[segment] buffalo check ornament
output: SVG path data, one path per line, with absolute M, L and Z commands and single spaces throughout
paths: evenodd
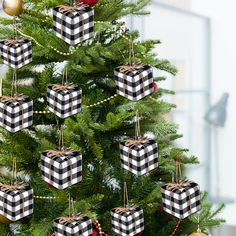
M 56 84 L 48 86 L 47 91 L 47 99 L 48 109 L 53 113 L 64 120 L 66 118 L 81 112 L 82 108 L 82 89 L 80 89 L 77 85 L 69 84 L 63 84 L 65 85 L 59 84 Z
M 129 205 L 127 185 L 125 181 L 124 186 L 124 206 L 122 207 L 118 207 L 111 210 L 112 224 L 112 230 L 119 235 L 126 236 L 133 236 L 143 231 L 144 231 L 144 214 L 143 209 L 137 206 L 133 205 Z
M 76 4 L 72 5 L 62 5 L 58 6 L 53 9 L 53 28 L 56 36 L 72 46 L 76 45 L 80 43 L 93 37 L 94 35 L 94 12 L 93 8 L 83 4 Z
M 93 234 L 92 224 L 92 220 L 88 217 L 84 215 L 80 214 L 74 214 L 64 217 L 60 217 L 55 220 L 54 221 L 53 225 L 55 236 L 92 236 Z
M 0 184 L 0 215 L 4 216 L 11 221 L 17 221 L 23 218 L 32 214 L 33 212 L 33 189 L 30 187 L 26 185 L 16 184 Z
M 130 139 L 123 141 L 119 144 L 120 153 L 121 165 L 124 169 L 129 171 L 138 176 L 141 176 L 153 170 L 158 167 L 158 145 L 156 141 L 148 138 L 142 137 L 140 127 L 140 120 L 139 113 L 140 112 L 136 111 L 135 124 L 135 137 L 134 139 Z
M 126 65 L 118 67 L 114 70 L 115 77 L 116 88 L 117 94 L 118 94 L 132 101 L 136 101 L 140 100 L 154 92 L 153 81 L 153 72 L 151 67 L 146 65 L 134 65 L 132 66 Z
M 124 169 L 129 171 L 138 176 L 141 176 L 153 170 L 158 167 L 158 146 L 156 141 L 152 139 L 148 139 L 144 138 L 142 139 L 132 139 L 121 142 L 119 146 L 120 150 L 120 154 L 121 164 Z
M 162 198 L 163 207 L 164 211 L 180 219 L 184 219 L 189 216 L 195 213 L 201 209 L 200 200 L 200 188 L 198 184 L 191 181 L 182 181 L 184 182 L 176 183 L 170 183 L 166 185 L 165 185 L 161 188 Z
M 8 65 L 14 69 L 18 69 L 28 64 L 32 61 L 32 42 L 27 39 L 20 38 L 16 39 L 12 39 L 6 40 L 0 42 L 0 46 L 1 56 L 4 64 Z
M 14 96 L 0 96 L 0 126 L 13 133 L 28 127 L 32 125 L 33 123 L 33 102 L 29 97 L 21 95 L 18 95 Z
M 41 166 L 42 176 L 43 180 L 58 189 L 65 189 L 69 187 L 82 181 L 82 157 L 80 153 L 70 150 L 48 150 L 50 151 L 46 151 L 41 154 Z

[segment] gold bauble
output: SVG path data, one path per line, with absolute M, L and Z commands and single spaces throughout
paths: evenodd
M 22 12 L 24 7 L 23 0 L 3 0 L 3 8 L 4 12 L 11 16 L 19 16 Z
M 202 230 L 197 230 L 197 232 L 193 233 L 190 235 L 188 236 L 208 236 L 200 231 Z
M 12 221 L 5 217 L 6 216 L 0 215 L 0 223 L 7 224 L 11 224 L 12 222 Z

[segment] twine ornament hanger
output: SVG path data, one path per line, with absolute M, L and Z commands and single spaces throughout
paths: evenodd
M 58 145 L 59 151 L 64 151 L 65 150 L 64 143 L 64 125 L 63 123 L 60 127 L 59 132 L 59 144 Z
M 119 207 L 115 208 L 115 212 L 118 213 L 127 212 L 133 209 L 135 206 L 134 204 L 130 205 L 129 202 L 128 193 L 127 184 L 125 180 L 124 185 L 123 200 L 123 207 Z
M 139 112 L 137 109 L 135 119 L 136 119 L 135 124 L 135 139 L 137 140 L 141 139 L 142 135 L 141 135 L 140 120 Z
M 69 215 L 67 216 L 57 218 L 59 219 L 59 223 L 64 225 L 65 224 L 71 222 L 76 221 L 84 216 L 81 213 L 75 214 L 74 203 L 73 198 L 72 200 L 71 195 L 69 192 L 68 204 L 69 202 Z
M 134 48 L 134 42 L 132 38 L 132 36 L 130 36 L 129 45 L 129 60 L 128 65 L 123 65 L 118 67 L 121 73 L 125 73 L 133 71 L 138 69 L 144 65 L 141 63 L 136 63 L 135 53 Z
M 0 187 L 1 191 L 5 191 L 18 190 L 23 187 L 25 186 L 21 184 L 18 184 L 17 181 L 17 168 L 16 159 L 14 156 L 13 160 L 12 173 L 13 182 L 12 180 L 10 184 L 0 184 Z
M 52 89 L 55 91 L 68 90 L 73 89 L 75 87 L 72 83 L 68 83 L 68 72 L 67 68 L 65 68 L 62 75 L 62 79 L 61 84 L 56 84 L 52 85 Z
M 185 188 L 189 186 L 192 182 L 191 180 L 183 180 L 182 176 L 182 172 L 181 167 L 182 163 L 180 159 L 177 159 L 175 160 L 176 164 L 175 163 L 176 167 L 175 178 L 172 179 L 172 182 L 166 184 L 166 189 L 170 191 L 173 191 L 179 189 Z

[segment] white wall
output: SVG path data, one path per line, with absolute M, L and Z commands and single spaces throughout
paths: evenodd
M 212 84 L 211 88 L 212 96 L 212 102 L 217 101 L 224 91 L 231 93 L 228 106 L 228 120 L 225 128 L 219 131 L 218 150 L 220 161 L 220 177 L 221 181 L 220 185 L 221 191 L 223 196 L 232 197 L 236 200 L 236 189 L 234 180 L 236 180 L 236 156 L 235 152 L 236 138 L 236 94 L 235 90 L 236 84 L 236 76 L 235 72 L 236 62 L 236 29 L 234 25 L 236 21 L 236 13 L 235 15 L 236 4 L 235 0 L 216 1 L 214 0 L 192 0 L 192 9 L 193 11 L 210 17 L 212 22 Z M 236 219 L 235 215 L 236 209 L 236 203 L 227 206 L 223 214 L 229 224 L 233 224 L 236 225 Z

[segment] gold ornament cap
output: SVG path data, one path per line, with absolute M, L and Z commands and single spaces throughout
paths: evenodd
M 23 11 L 24 7 L 23 0 L 3 0 L 3 3 L 2 4 L 4 12 L 11 16 L 19 16 Z

